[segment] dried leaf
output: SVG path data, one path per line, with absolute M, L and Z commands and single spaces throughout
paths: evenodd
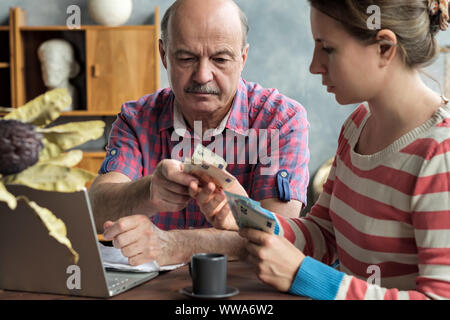
M 6 188 L 2 181 L 0 181 L 0 200 L 1 202 L 5 202 L 11 210 L 15 210 L 17 206 L 17 201 L 14 195 L 9 192 Z
M 27 103 L 23 106 L 16 109 L 4 117 L 5 120 L 11 119 L 34 124 L 35 126 L 44 127 L 59 117 L 61 111 L 67 108 L 72 102 L 71 97 L 66 88 L 59 88 L 47 92 Z
M 103 135 L 104 132 L 105 122 L 96 120 L 92 121 L 75 122 L 69 123 L 62 125 L 38 130 L 48 141 L 57 145 L 64 150 L 72 148 L 82 144 L 88 141 L 97 139 Z
M 70 151 L 65 153 L 61 153 L 58 155 L 44 160 L 41 158 L 38 163 L 39 164 L 49 164 L 58 166 L 69 167 L 73 167 L 76 165 L 82 160 L 83 156 L 83 152 L 80 150 L 72 150 Z
M 51 211 L 46 208 L 41 207 L 34 202 L 29 200 L 24 196 L 19 196 L 17 199 L 24 200 L 31 209 L 33 209 L 49 231 L 49 235 L 56 239 L 60 243 L 67 247 L 73 256 L 74 264 L 78 264 L 79 257 L 78 253 L 73 249 L 70 241 L 67 237 L 67 230 L 65 225 L 63 221 L 55 216 Z
M 4 184 L 21 184 L 35 189 L 48 191 L 69 192 L 73 192 L 82 190 L 86 183 L 96 177 L 96 175 L 88 171 L 77 168 L 70 168 L 48 164 L 39 164 L 39 163 L 17 174 L 8 176 L 4 178 Z
M 43 138 L 42 137 L 42 141 L 44 145 L 44 147 L 41 151 L 39 157 L 39 161 L 42 162 L 49 160 L 53 158 L 57 157 L 65 151 L 57 145 L 48 141 L 47 139 Z

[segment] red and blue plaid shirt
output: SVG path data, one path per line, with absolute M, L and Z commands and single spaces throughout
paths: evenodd
M 237 178 L 251 198 L 258 201 L 269 198 L 284 198 L 288 193 L 290 200 L 298 200 L 305 204 L 309 179 L 308 166 L 309 159 L 308 140 L 309 124 L 306 117 L 306 112 L 301 104 L 280 94 L 276 89 L 266 89 L 257 84 L 240 79 L 238 89 L 222 135 L 223 141 L 223 156 L 228 162 L 227 171 Z M 134 181 L 152 174 L 160 160 L 172 158 L 172 150 L 180 143 L 180 139 L 174 139 L 174 99 L 174 95 L 170 87 L 145 96 L 136 101 L 128 102 L 123 105 L 120 113 L 112 126 L 108 144 L 106 148 L 107 154 L 99 172 L 103 174 L 114 171 L 124 174 Z M 195 200 L 191 200 L 184 210 L 177 212 L 161 212 L 151 218 L 154 224 L 163 230 L 209 227 Z M 269 175 L 260 170 L 268 167 L 265 161 L 255 160 L 255 145 L 249 137 L 249 131 L 257 135 L 263 128 L 270 133 L 275 130 L 279 133 L 277 171 Z M 234 137 L 226 137 L 228 131 L 245 137 L 245 160 L 231 161 L 226 157 L 226 151 L 232 152 L 236 160 L 242 144 L 236 143 Z M 261 153 L 272 154 L 270 136 L 266 139 L 269 150 Z M 187 128 L 187 136 L 194 136 L 193 130 Z M 290 180 L 280 181 L 280 174 L 283 169 L 282 178 L 287 176 Z M 211 141 L 202 141 L 205 146 Z M 181 159 L 186 155 L 179 154 Z M 216 136 L 210 140 L 215 142 Z

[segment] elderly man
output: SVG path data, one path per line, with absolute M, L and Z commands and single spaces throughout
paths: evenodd
M 170 87 L 125 104 L 112 127 L 105 160 L 90 190 L 97 228 L 128 258 L 130 264 L 137 265 L 155 259 L 161 266 L 188 261 L 191 255 L 198 252 L 218 252 L 239 258 L 245 254 L 244 242 L 236 233 L 213 229 L 205 220 L 196 201 L 189 196 L 189 186 L 202 184 L 198 178 L 183 172 L 182 157 L 191 157 L 192 148 L 179 148 L 181 142 L 188 146 L 213 140 L 215 152 L 227 159 L 227 171 L 238 179 L 231 190 L 245 190 L 250 197 L 261 202 L 263 207 L 290 217 L 297 216 L 306 201 L 309 154 L 307 144 L 309 126 L 304 109 L 299 103 L 280 94 L 274 89 L 265 89 L 257 84 L 245 81 L 240 77 L 248 55 L 247 33 L 248 29 L 246 16 L 232 0 L 177 0 L 167 11 L 161 23 L 162 35 L 159 45 L 160 56 L 169 76 Z M 275 167 L 268 170 L 266 158 L 255 156 L 270 151 Z M 241 157 L 237 160 L 227 156 L 235 153 Z M 254 137 L 259 138 L 257 150 Z M 241 143 L 235 144 L 236 137 Z M 269 140 L 270 144 L 262 143 Z

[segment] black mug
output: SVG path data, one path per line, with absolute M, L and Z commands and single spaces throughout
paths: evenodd
M 222 254 L 212 253 L 199 253 L 192 256 L 189 266 L 189 270 L 192 280 L 193 288 L 192 290 L 194 294 L 201 295 L 222 295 L 226 293 L 227 289 L 227 256 Z

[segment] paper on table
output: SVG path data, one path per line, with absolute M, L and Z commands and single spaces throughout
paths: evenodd
M 120 271 L 137 272 L 169 271 L 176 269 L 184 265 L 185 264 L 169 265 L 160 267 L 156 261 L 151 261 L 142 265 L 134 266 L 129 265 L 128 258 L 122 255 L 120 249 L 103 245 L 104 244 L 99 243 L 99 247 L 104 267 Z

